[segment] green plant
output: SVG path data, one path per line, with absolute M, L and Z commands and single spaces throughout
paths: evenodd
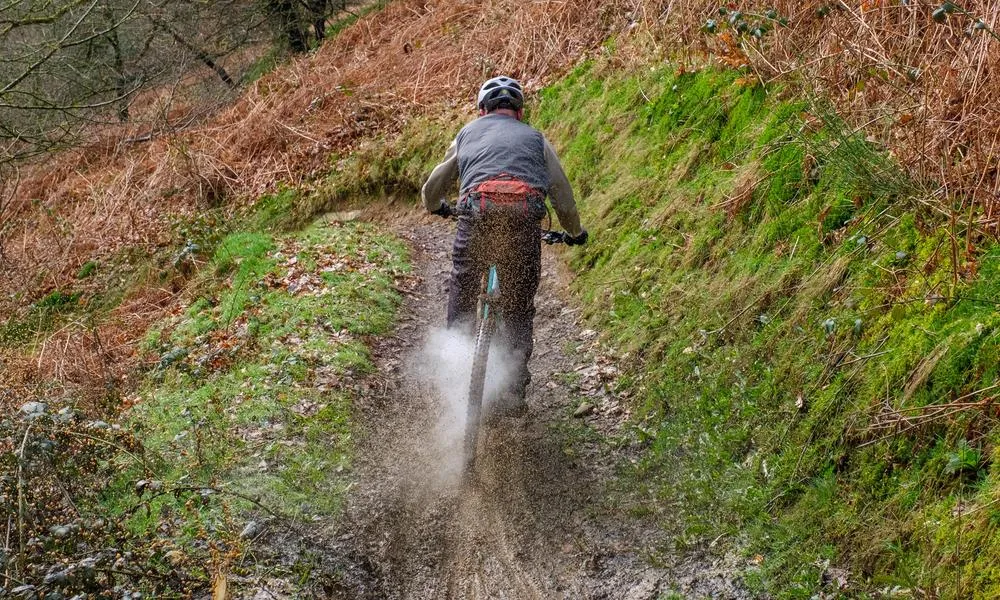
M 98 263 L 92 260 L 89 260 L 83 264 L 77 274 L 77 279 L 83 279 L 87 278 L 91 276 L 97 271 Z
M 948 474 L 957 474 L 966 471 L 976 470 L 980 465 L 982 461 L 982 454 L 977 450 L 970 447 L 967 440 L 963 439 L 958 442 L 954 450 L 947 455 L 947 462 L 943 471 Z

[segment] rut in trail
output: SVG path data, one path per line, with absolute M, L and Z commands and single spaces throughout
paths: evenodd
M 441 431 L 453 408 L 428 380 L 428 359 L 423 355 L 433 333 L 443 327 L 453 224 L 414 216 L 394 227 L 411 244 L 417 284 L 407 295 L 396 333 L 375 344 L 377 372 L 359 405 L 358 417 L 364 431 L 357 454 L 358 484 L 350 494 L 346 517 L 338 527 L 337 540 L 369 576 L 353 582 L 348 597 L 407 599 L 454 598 L 616 598 L 650 600 L 664 592 L 687 589 L 693 596 L 742 597 L 703 564 L 687 566 L 687 576 L 650 567 L 638 554 L 658 542 L 654 528 L 607 510 L 605 485 L 617 459 L 594 446 L 586 458 L 567 456 L 555 427 L 570 420 L 576 401 L 559 374 L 572 372 L 578 364 L 563 350 L 580 335 L 575 311 L 567 305 L 565 291 L 566 273 L 553 252 L 544 252 L 542 284 L 536 298 L 535 351 L 530 367 L 534 377 L 528 391 L 529 415 L 484 429 L 475 485 L 462 486 L 457 475 L 458 436 Z

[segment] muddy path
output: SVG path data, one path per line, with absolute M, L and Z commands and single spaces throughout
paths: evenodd
M 643 557 L 644 550 L 664 544 L 655 526 L 627 516 L 608 499 L 608 486 L 621 459 L 606 441 L 624 427 L 625 411 L 611 399 L 593 400 L 596 410 L 583 418 L 573 416 L 582 401 L 580 372 L 593 374 L 592 357 L 577 352 L 594 333 L 583 331 L 566 293 L 567 272 L 555 252 L 545 250 L 542 282 L 536 301 L 535 353 L 530 364 L 533 377 L 528 393 L 529 412 L 525 417 L 503 419 L 486 430 L 474 485 L 462 485 L 457 464 L 461 404 L 468 375 L 461 365 L 462 346 L 442 336 L 453 223 L 415 215 L 385 223 L 411 244 L 414 272 L 395 333 L 373 344 L 378 372 L 362 386 L 356 421 L 362 423 L 355 468 L 358 481 L 349 498 L 346 513 L 327 539 L 335 539 L 340 561 L 347 560 L 344 597 L 408 599 L 453 598 L 613 598 L 649 600 L 671 592 L 693 597 L 742 597 L 741 593 L 705 561 L 696 560 L 668 569 L 653 567 Z

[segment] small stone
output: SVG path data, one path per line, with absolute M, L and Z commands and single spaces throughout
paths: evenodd
M 47 408 L 46 404 L 41 402 L 32 401 L 24 404 L 20 407 L 20 411 L 24 414 L 26 418 L 31 419 L 37 418 L 45 413 Z
M 835 329 L 836 325 L 834 318 L 829 318 L 822 322 L 822 326 L 824 330 L 828 335 L 833 333 Z
M 261 526 L 257 521 L 251 520 L 246 525 L 243 529 L 240 534 L 240 538 L 245 539 L 251 539 L 255 537 L 259 534 L 261 530 Z
M 50 534 L 58 538 L 62 538 L 68 536 L 72 531 L 70 527 L 66 525 L 55 525 L 49 528 Z
M 84 571 L 91 571 L 97 567 L 97 559 L 90 557 L 82 559 L 77 565 L 77 568 Z
M 63 585 L 69 581 L 69 574 L 68 570 L 59 570 L 47 574 L 44 578 L 43 583 L 46 585 Z
M 590 414 L 594 411 L 595 407 L 593 404 L 587 403 L 583 403 L 574 412 L 573 416 L 577 418 L 581 418 Z

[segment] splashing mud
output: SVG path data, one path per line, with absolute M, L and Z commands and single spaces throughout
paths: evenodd
M 439 483 L 446 486 L 458 484 L 461 478 L 462 449 L 467 417 L 467 404 L 475 339 L 457 329 L 436 328 L 429 333 L 421 350 L 410 359 L 408 368 L 412 377 L 435 391 L 434 398 L 437 405 L 437 420 L 425 443 L 432 446 L 439 461 Z M 487 414 L 512 379 L 516 369 L 507 350 L 494 345 L 491 349 L 488 364 L 484 400 L 484 414 Z

